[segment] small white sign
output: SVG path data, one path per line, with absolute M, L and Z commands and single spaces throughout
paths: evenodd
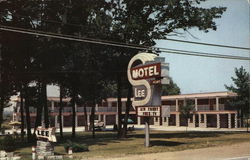
M 155 107 L 137 107 L 137 115 L 140 116 L 145 117 L 143 116 L 148 117 L 150 117 L 148 116 L 153 117 L 160 117 L 161 113 L 161 107 L 159 106 Z
M 57 141 L 56 138 L 55 134 L 56 128 L 52 127 L 54 128 L 46 128 L 38 127 L 36 131 L 36 134 L 37 138 L 44 139 L 46 139 L 51 142 L 55 142 Z
M 162 117 L 170 117 L 170 106 L 168 105 L 163 105 L 162 108 Z

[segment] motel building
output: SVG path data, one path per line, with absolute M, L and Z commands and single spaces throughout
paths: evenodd
M 162 96 L 162 105 L 170 107 L 170 117 L 152 117 L 150 121 L 150 125 L 173 126 L 181 126 L 196 127 L 205 128 L 209 127 L 218 128 L 238 128 L 238 119 L 237 112 L 236 108 L 230 107 L 226 102 L 230 99 L 237 96 L 235 93 L 229 92 L 209 92 L 211 93 L 206 93 L 186 94 L 178 95 Z M 105 126 L 117 124 L 118 119 L 117 112 L 117 98 L 108 98 L 100 104 L 97 104 L 95 108 L 95 120 L 103 121 Z M 48 97 L 49 116 L 51 127 L 59 127 L 59 97 Z M 63 99 L 63 106 L 62 119 L 64 127 L 71 127 L 72 117 L 72 108 L 69 104 L 70 98 L 65 98 L 67 99 Z M 194 101 L 194 110 L 190 119 L 187 121 L 181 116 L 179 111 L 181 106 L 188 100 Z M 76 127 L 84 126 L 84 107 L 76 105 Z M 144 124 L 144 117 L 136 117 L 136 112 L 131 106 L 130 111 L 130 116 L 129 118 L 133 120 L 135 124 L 139 125 Z M 13 120 L 21 121 L 20 116 L 20 99 L 14 99 L 15 105 L 13 115 Z M 30 105 L 31 126 L 34 127 L 36 114 L 36 109 Z M 125 113 L 126 102 L 126 98 L 122 98 L 122 117 Z M 87 124 L 90 121 L 91 107 L 87 107 Z

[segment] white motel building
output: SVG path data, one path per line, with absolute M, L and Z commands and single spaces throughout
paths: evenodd
M 162 96 L 162 105 L 170 107 L 170 116 L 162 118 L 158 117 L 151 118 L 150 125 L 173 126 L 184 126 L 205 128 L 209 127 L 220 128 L 238 128 L 238 121 L 237 108 L 233 108 L 229 106 L 226 102 L 230 99 L 237 96 L 235 93 L 229 92 L 211 92 L 207 93 L 184 94 L 178 95 Z M 117 113 L 117 98 L 108 98 L 100 104 L 97 104 L 95 108 L 96 120 L 103 121 L 105 125 L 113 125 L 117 122 L 118 118 Z M 59 113 L 59 97 L 48 97 L 49 110 L 50 118 L 50 122 L 51 126 L 59 127 L 58 119 Z M 69 104 L 70 98 L 63 99 L 64 106 L 62 115 L 63 125 L 65 127 L 71 127 L 72 117 L 72 108 Z M 179 111 L 181 106 L 188 100 L 192 100 L 194 103 L 194 110 L 190 119 L 187 122 L 181 115 Z M 76 106 L 76 127 L 83 126 L 84 124 L 84 106 Z M 143 117 L 136 117 L 136 112 L 131 106 L 130 111 L 130 117 L 134 122 L 136 124 L 144 124 L 144 120 Z M 20 121 L 20 99 L 17 98 L 15 101 L 15 111 L 13 114 L 14 120 Z M 32 126 L 34 126 L 36 114 L 36 109 L 31 106 L 30 109 L 31 122 Z M 126 102 L 126 98 L 122 98 L 122 113 L 124 117 L 125 112 Z M 87 107 L 87 120 L 89 124 L 91 111 L 91 107 Z

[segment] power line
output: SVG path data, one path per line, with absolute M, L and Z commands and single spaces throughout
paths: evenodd
M 52 38 L 56 38 L 60 39 L 76 41 L 80 42 L 93 43 L 103 45 L 108 45 L 118 47 L 128 48 L 137 49 L 143 50 L 148 48 L 132 45 L 125 45 L 117 43 L 111 43 L 111 41 L 99 41 L 95 39 L 85 38 L 80 38 L 76 36 L 66 35 L 56 33 L 46 32 L 34 30 L 20 28 L 14 27 L 12 27 L 0 25 L 0 30 L 8 31 L 13 32 L 27 34 L 39 36 L 49 37 Z
M 187 43 L 194 44 L 203 45 L 212 46 L 219 47 L 230 48 L 237 49 L 250 50 L 250 48 L 244 47 L 233 46 L 225 45 L 216 44 L 206 43 L 199 42 L 187 41 L 183 40 L 171 39 L 167 38 L 166 40 L 178 42 Z
M 226 57 L 230 56 L 230 57 L 238 59 L 236 58 L 242 58 L 241 56 L 226 55 L 214 53 L 201 52 L 191 51 L 182 50 L 174 49 L 170 49 L 158 47 L 159 50 L 160 48 L 161 52 L 165 51 L 166 52 L 175 52 L 177 54 L 176 52 L 185 52 L 187 56 L 188 54 L 192 55 L 194 54 L 203 56 L 202 55 L 210 56 L 208 57 L 213 56 L 211 57 L 216 56 L 218 57 L 216 58 L 221 57 Z M 243 58 L 248 58 L 249 57 L 245 57 Z
M 76 36 L 65 35 L 61 34 L 46 32 L 33 30 L 6 26 L 0 25 L 0 30 L 1 30 L 20 33 L 34 35 L 38 36 L 42 36 L 54 38 L 69 40 L 83 42 L 87 43 L 91 43 L 103 45 L 107 45 L 117 47 L 129 48 L 141 50 L 145 50 L 150 49 L 157 50 L 161 52 L 176 54 L 186 55 L 193 56 L 197 56 L 215 58 L 233 59 L 242 60 L 250 60 L 250 57 L 235 56 L 219 54 L 207 53 L 199 52 L 195 52 L 189 51 L 179 50 L 164 48 L 151 47 L 147 46 L 135 45 L 131 45 L 123 43 L 119 43 L 110 41 L 99 41 L 95 39 L 92 39 L 80 38 Z
M 250 48 L 244 47 L 235 46 L 227 45 L 214 44 L 210 43 L 197 42 L 189 41 L 182 40 L 172 39 L 167 38 L 167 39 L 164 40 L 179 42 L 186 43 L 201 45 L 213 46 L 218 47 L 231 48 L 235 49 L 250 50 Z M 71 26 L 79 27 L 83 27 L 83 25 L 81 25 L 73 23 L 65 23 L 54 20 L 43 20 L 43 21 L 51 23 L 55 23 L 60 24 Z M 14 14 L 16 16 L 30 18 L 30 16 L 27 16 L 14 13 L 16 14 Z M 0 13 L 1 14 L 6 14 L 12 16 L 13 16 L 13 14 L 1 12 Z M 102 40 L 97 40 L 100 41 L 104 41 Z

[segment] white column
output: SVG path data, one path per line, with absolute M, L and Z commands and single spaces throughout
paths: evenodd
M 217 114 L 217 128 L 220 128 L 220 116 L 221 115 Z
M 103 116 L 104 128 L 106 128 L 106 115 L 104 114 Z
M 201 127 L 201 114 L 198 114 L 198 126 Z
M 101 115 L 99 113 L 98 118 L 98 120 L 101 121 Z
M 54 111 L 54 101 L 49 102 L 51 103 L 51 110 Z
M 231 114 L 229 112 L 228 117 L 228 128 L 231 128 L 232 127 L 231 120 Z
M 195 126 L 196 124 L 196 117 L 194 113 L 193 116 L 193 127 L 197 127 Z
M 235 115 L 235 128 L 238 128 L 238 118 L 237 120 L 238 117 L 236 112 Z
M 87 123 L 89 126 L 90 122 L 90 115 L 87 114 Z
M 76 114 L 75 121 L 75 126 L 78 127 L 78 116 Z
M 179 111 L 178 99 L 176 99 L 176 111 Z
M 207 114 L 204 114 L 204 127 L 207 128 Z
M 198 111 L 198 100 L 199 99 L 195 98 L 195 111 Z
M 176 126 L 179 127 L 180 125 L 180 115 L 178 114 L 176 114 Z
M 78 127 L 78 122 L 77 109 L 78 108 L 76 103 L 75 105 L 76 116 L 75 121 L 75 127 Z
M 64 118 L 63 114 L 61 118 L 62 120 L 62 127 L 64 127 Z
M 154 125 L 160 125 L 160 117 L 154 117 Z M 156 120 L 157 118 L 157 122 Z
M 216 110 L 219 111 L 219 97 L 216 97 Z
M 75 110 L 77 113 L 77 108 L 78 108 L 76 104 L 75 105 Z
M 137 124 L 140 125 L 141 125 L 141 117 L 138 116 L 137 119 Z
M 118 126 L 118 114 L 116 114 L 116 123 Z
M 58 120 L 57 122 L 58 116 L 56 114 L 54 121 L 55 119 L 55 127 L 58 127 Z
M 169 117 L 166 117 L 166 120 L 165 125 L 168 126 L 169 126 Z

